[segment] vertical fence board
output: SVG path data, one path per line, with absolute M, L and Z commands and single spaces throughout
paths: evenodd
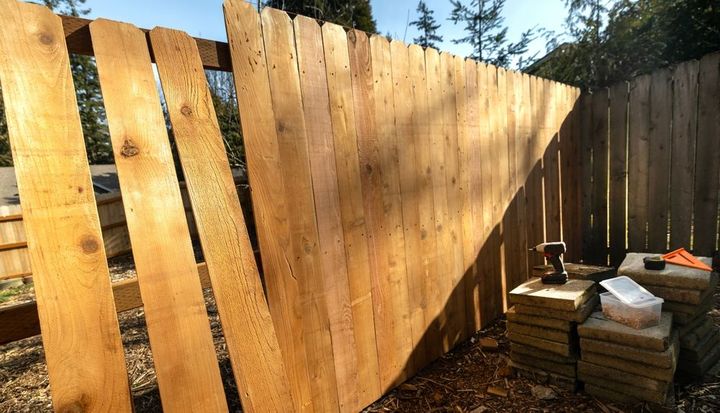
M 568 261 L 576 262 L 578 256 L 577 252 L 580 247 L 579 230 L 579 217 L 577 205 L 578 192 L 575 184 L 581 169 L 576 153 L 578 138 L 575 128 L 576 117 L 578 111 L 576 104 L 575 97 L 571 88 L 567 85 L 564 90 L 565 95 L 564 114 L 560 129 L 561 175 L 562 197 L 562 236 L 568 247 L 567 257 Z
M 670 215 L 671 227 L 669 249 L 673 250 L 682 247 L 691 248 L 692 215 L 693 205 L 693 180 L 695 172 L 695 154 L 696 150 L 698 79 L 699 61 L 689 61 L 678 65 L 673 74 L 673 87 L 671 152 L 672 156 L 670 182 Z
M 532 142 L 528 147 L 529 155 L 528 175 L 526 187 L 526 216 L 528 245 L 531 247 L 544 242 L 544 210 L 542 190 L 542 154 L 544 150 L 540 129 L 542 113 L 541 108 L 541 94 L 540 81 L 537 77 L 529 76 L 529 99 L 531 103 L 531 118 Z M 532 269 L 534 265 L 544 264 L 544 259 L 536 253 L 529 253 L 528 258 L 528 274 L 532 274 Z
M 546 115 L 548 142 L 544 149 L 543 157 L 545 217 L 546 227 L 546 239 L 549 241 L 557 241 L 561 239 L 560 194 L 559 157 L 558 153 L 559 149 L 559 145 L 556 122 L 557 101 L 555 101 L 556 91 L 554 82 L 545 82 L 547 97 L 545 106 L 549 109 Z
M 672 100 L 671 72 L 667 69 L 661 69 L 651 74 L 650 97 L 650 116 L 649 135 L 650 139 L 649 168 L 648 180 L 650 186 L 648 192 L 648 250 L 652 252 L 665 252 L 667 248 L 669 200 L 669 189 L 671 138 Z
M 718 192 L 720 164 L 720 145 L 717 140 L 720 135 L 720 69 L 720 53 L 713 53 L 700 59 L 698 80 L 699 86 L 697 129 L 697 145 L 694 194 L 694 236 L 693 249 L 696 255 L 708 256 L 717 250 L 718 208 Z
M 261 29 L 260 16 L 251 4 L 240 1 L 228 1 L 224 3 L 226 25 L 232 61 L 247 63 L 252 70 L 243 69 L 236 63 L 233 71 L 245 143 L 256 225 L 258 234 L 269 306 L 278 337 L 295 405 L 296 411 L 313 411 L 313 401 L 310 388 L 310 379 L 303 335 L 296 332 L 303 330 L 299 280 L 295 276 L 285 251 L 290 241 L 288 214 L 289 205 L 283 180 L 282 161 L 280 157 L 264 46 Z
M 648 172 L 650 144 L 649 129 L 650 118 L 649 95 L 651 79 L 649 75 L 644 75 L 632 80 L 630 87 L 629 122 L 628 167 L 628 247 L 630 251 L 646 251 L 646 228 L 648 212 L 648 197 L 649 177 Z
M 332 124 L 335 156 L 345 249 L 348 268 L 349 285 L 355 342 L 357 347 L 358 404 L 362 408 L 372 402 L 380 392 L 379 372 L 372 295 L 368 246 L 361 188 L 360 169 L 357 148 L 357 139 L 347 35 L 341 26 L 325 23 L 322 28 L 325 61 L 328 78 L 329 101 Z
M 593 184 L 592 189 L 593 193 L 591 210 L 593 223 L 592 227 L 593 235 L 588 258 L 591 262 L 603 265 L 607 264 L 607 195 L 608 185 L 607 181 L 608 165 L 608 90 L 604 88 L 593 93 L 592 116 L 592 180 Z
M 316 217 L 320 257 L 318 263 L 323 282 L 324 295 L 326 303 L 337 387 L 337 394 L 340 411 L 353 411 L 362 407 L 358 403 L 358 388 L 363 384 L 358 379 L 358 364 L 350 297 L 348 273 L 344 241 L 331 119 L 329 110 L 328 77 L 336 76 L 334 72 L 326 74 L 322 35 L 320 26 L 315 20 L 302 16 L 295 16 L 294 23 L 300 89 L 301 93 L 312 189 Z
M 627 137 L 628 85 L 625 81 L 610 87 L 609 94 L 610 103 L 609 128 L 610 172 L 609 195 L 609 225 L 610 265 L 619 266 L 625 256 L 626 232 L 626 217 Z

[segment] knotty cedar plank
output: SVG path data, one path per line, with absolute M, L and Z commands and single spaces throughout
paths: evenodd
M 45 352 L 54 408 L 58 411 L 132 411 L 125 361 L 114 304 L 112 300 L 109 275 L 75 95 L 60 19 L 44 7 L 7 0 L 0 2 L 0 50 L 0 78 L 14 163 L 32 266 Z
M 462 296 L 460 300 L 463 304 L 463 314 L 461 318 L 463 322 L 461 338 L 473 333 L 468 327 L 468 318 L 472 313 L 472 298 L 471 294 L 474 281 L 476 268 L 473 264 L 474 243 L 473 239 L 475 231 L 472 220 L 469 189 L 470 185 L 469 174 L 470 165 L 468 161 L 470 148 L 468 144 L 469 134 L 469 124 L 467 86 L 467 79 L 468 75 L 465 71 L 465 59 L 458 56 L 453 56 L 454 72 L 454 88 L 456 108 L 457 140 L 457 158 L 458 164 L 456 181 L 457 207 L 458 212 L 456 216 L 458 232 L 457 237 L 461 246 L 462 258 L 462 269 L 459 275 L 459 281 L 455 288 L 461 291 L 455 297 Z
M 547 143 L 543 155 L 544 187 L 544 196 L 546 216 L 545 218 L 546 226 L 546 237 L 548 241 L 557 241 L 561 239 L 560 194 L 559 157 L 558 152 L 559 148 L 558 129 L 556 122 L 557 102 L 556 83 L 550 81 L 544 80 L 546 96 L 544 106 L 547 110 L 546 115 L 546 123 Z
M 426 329 L 425 315 L 423 305 L 426 300 L 426 287 L 422 260 L 417 253 L 420 249 L 421 242 L 418 182 L 420 178 L 419 169 L 416 163 L 414 144 L 415 140 L 413 119 L 414 111 L 412 96 L 412 85 L 409 74 L 409 51 L 404 43 L 394 40 L 390 45 L 395 123 L 398 145 L 403 150 L 398 150 L 399 172 L 402 206 L 403 226 L 407 276 L 409 295 L 410 320 L 414 351 L 413 358 L 416 365 L 422 366 L 427 363 L 427 351 L 423 336 Z
M 628 82 L 618 82 L 609 89 L 609 105 L 610 109 L 609 122 L 609 164 L 610 170 L 609 193 L 609 245 L 610 265 L 616 267 L 620 265 L 625 256 L 626 236 L 626 208 L 627 146 L 627 126 Z
M 163 407 L 167 411 L 227 411 L 227 406 L 187 224 L 167 133 L 153 74 L 147 43 L 144 33 L 132 25 L 100 19 L 90 24 L 100 82 L 105 104 L 128 228 L 133 247 L 133 255 L 144 305 L 145 315 Z
M 649 169 L 648 238 L 648 250 L 654 252 L 665 252 L 667 248 L 669 197 L 669 187 L 671 139 L 672 99 L 672 81 L 670 69 L 661 69 L 653 72 L 651 76 L 650 97 L 650 142 Z
M 374 320 L 367 237 L 360 179 L 360 166 L 358 160 L 350 67 L 346 34 L 343 27 L 326 22 L 322 27 L 324 54 L 328 85 L 330 111 L 333 133 L 333 139 L 343 233 L 349 283 L 354 337 L 357 351 L 358 409 L 363 408 L 377 399 L 381 393 Z
M 527 146 L 530 152 L 528 159 L 528 175 L 526 187 L 526 214 L 528 246 L 530 248 L 544 241 L 544 219 L 542 189 L 542 156 L 543 150 L 541 129 L 540 129 L 542 113 L 541 90 L 539 86 L 541 80 L 534 76 L 529 76 L 529 100 L 531 104 L 531 137 L 532 143 Z M 528 256 L 528 274 L 532 273 L 532 268 L 536 265 L 544 264 L 544 260 L 541 255 L 535 252 L 530 252 Z
M 695 155 L 696 149 L 698 80 L 699 61 L 694 60 L 679 64 L 675 69 L 673 75 L 672 130 L 671 142 L 672 164 L 672 172 L 670 178 L 670 208 L 671 226 L 669 250 L 674 250 L 682 247 L 689 248 L 690 244 L 692 224 L 692 214 L 688 211 L 692 210 L 693 200 L 693 184 L 695 168 Z
M 531 135 L 530 126 L 530 103 L 527 97 L 528 77 L 520 72 L 514 72 L 513 87 L 516 103 L 515 123 L 516 127 L 515 158 L 515 167 L 516 191 L 515 198 L 517 213 L 517 254 L 514 258 L 518 273 L 519 281 L 525 281 L 529 276 L 527 270 L 528 250 L 527 225 L 525 210 L 526 210 L 526 195 L 525 190 L 528 173 L 528 161 Z
M 511 224 L 508 217 L 510 184 L 509 173 L 507 109 L 506 80 L 506 69 L 498 67 L 496 71 L 497 75 L 494 104 L 492 108 L 495 113 L 495 124 L 494 145 L 497 163 L 498 190 L 498 202 L 496 212 L 497 225 L 500 231 L 500 247 L 499 252 L 501 269 L 500 273 L 501 297 L 501 309 L 504 313 L 508 307 L 508 298 L 509 288 L 508 277 L 510 276 L 508 242 L 511 238 Z
M 308 140 L 304 116 L 292 22 L 286 13 L 276 9 L 266 8 L 261 12 L 261 16 L 272 102 L 274 110 L 280 160 L 285 188 L 290 234 L 290 242 L 285 253 L 294 275 L 299 282 L 301 316 L 308 371 L 312 378 L 310 385 L 314 410 L 329 411 L 338 409 L 338 391 L 334 365 L 332 342 L 329 321 L 329 312 L 342 311 L 336 308 L 328 308 L 319 241 L 316 212 L 314 204 Z
M 435 227 L 434 194 L 433 189 L 433 174 L 438 173 L 434 164 L 432 142 L 430 131 L 430 118 L 433 114 L 428 105 L 428 92 L 426 78 L 426 72 L 425 51 L 419 46 L 412 44 L 409 48 L 409 67 L 413 91 L 412 99 L 414 110 L 412 114 L 414 147 L 418 177 L 417 186 L 421 246 L 414 256 L 422 260 L 422 274 L 425 285 L 425 319 L 424 348 L 426 352 L 428 361 L 434 360 L 442 354 L 442 349 L 439 324 L 439 316 L 445 303 L 441 301 L 438 287 L 441 274 L 439 270 L 437 241 Z M 423 366 L 415 365 L 418 369 Z
M 487 176 L 491 181 L 490 198 L 490 220 L 491 230 L 489 242 L 489 257 L 491 269 L 488 279 L 488 290 L 485 296 L 491 305 L 488 314 L 489 319 L 494 320 L 502 314 L 504 298 L 503 283 L 504 276 L 503 269 L 501 221 L 502 213 L 502 176 L 500 155 L 501 151 L 500 145 L 501 135 L 501 122 L 499 118 L 498 89 L 498 67 L 487 65 L 487 82 L 488 108 L 487 112 L 488 124 L 488 146 L 487 151 L 490 170 Z
M 286 255 L 286 249 L 290 242 L 290 232 L 288 216 L 292 203 L 287 199 L 282 170 L 284 165 L 280 157 L 264 47 L 259 16 L 255 8 L 250 4 L 240 0 L 231 0 L 224 3 L 225 21 L 234 69 L 233 73 L 242 124 L 255 217 L 263 265 L 263 273 L 267 290 L 269 308 L 271 312 L 290 385 L 296 411 L 313 411 L 313 401 L 310 388 L 311 383 L 304 343 L 302 319 L 304 313 L 301 306 L 299 281 L 292 265 L 294 255 Z
M 592 204 L 593 224 L 592 228 L 594 236 L 592 240 L 590 255 L 591 261 L 602 265 L 607 265 L 607 196 L 608 184 L 607 180 L 608 172 L 608 88 L 601 88 L 593 93 L 592 118 L 592 138 L 593 160 L 592 166 L 593 188 Z
M 629 104 L 628 180 L 628 247 L 630 251 L 642 252 L 646 250 L 646 228 L 648 212 L 648 195 L 649 177 L 648 172 L 650 144 L 649 128 L 650 118 L 649 96 L 650 88 L 650 75 L 644 75 L 636 78 L 631 82 Z
M 450 271 L 447 275 L 448 287 L 448 344 L 451 348 L 464 339 L 465 315 L 465 297 L 463 279 L 464 274 L 462 237 L 461 196 L 459 190 L 459 179 L 458 124 L 456 94 L 455 86 L 456 84 L 454 56 L 448 53 L 441 53 L 440 58 L 442 81 L 442 104 L 445 159 L 445 174 L 448 214 L 446 225 L 450 243 Z M 464 78 L 460 81 L 464 83 Z
M 507 311 L 508 305 L 507 293 L 513 289 L 514 279 L 518 277 L 515 267 L 517 263 L 515 254 L 516 248 L 516 242 L 517 220 L 515 216 L 513 197 L 515 193 L 514 183 L 515 179 L 514 167 L 515 111 L 515 102 L 512 87 L 512 72 L 502 69 L 502 82 L 499 82 L 499 89 L 504 97 L 498 102 L 505 110 L 500 110 L 504 133 L 501 141 L 501 145 L 505 152 L 504 158 L 506 167 L 506 186 L 503 191 L 503 213 L 502 217 L 503 243 L 503 258 L 505 274 L 503 290 L 504 296 L 503 311 Z
M 358 402 L 357 410 L 368 405 L 378 398 L 381 393 L 372 296 L 372 287 L 365 217 L 361 188 L 360 169 L 358 157 L 352 87 L 347 38 L 345 30 L 340 26 L 326 22 L 322 27 L 323 44 L 327 76 L 336 170 L 338 184 L 345 252 L 347 261 L 354 336 L 357 350 Z
M 461 184 L 463 191 L 463 252 L 465 261 L 467 278 L 465 283 L 466 295 L 466 328 L 469 336 L 481 329 L 480 296 L 480 271 L 478 259 L 483 233 L 481 202 L 480 147 L 480 109 L 477 64 L 473 59 L 460 59 L 465 76 L 466 132 L 458 142 L 461 156 Z
M 157 28 L 149 33 L 184 174 L 208 268 L 235 377 L 237 381 L 244 411 L 292 410 L 292 401 L 282 358 L 252 250 L 216 115 L 195 40 L 183 32 Z
M 313 19 L 298 15 L 294 20 L 295 35 L 302 102 L 307 134 L 307 142 L 319 240 L 321 273 L 323 277 L 328 312 L 340 411 L 354 411 L 363 407 L 358 404 L 358 366 L 343 232 L 330 112 L 327 81 L 328 76 L 335 76 L 334 72 L 326 73 L 322 35 L 319 24 Z
M 720 52 L 704 56 L 700 61 L 698 78 L 699 86 L 696 149 L 697 147 L 694 195 L 694 228 L 693 251 L 695 255 L 710 256 L 717 248 L 718 191 L 720 163 L 720 145 L 718 145 L 718 136 L 720 136 L 720 118 L 718 114 L 720 107 Z
M 405 275 L 404 248 L 402 241 L 400 201 L 398 197 L 398 165 L 393 162 L 392 152 L 395 138 L 392 124 L 394 113 L 392 106 L 392 81 L 390 77 L 389 44 L 375 35 L 371 41 L 364 32 L 353 31 L 348 34 L 348 39 L 355 119 L 362 194 L 365 207 L 372 288 L 381 390 L 384 393 L 407 378 L 407 367 L 412 351 L 412 337 L 408 314 L 408 293 Z
M 582 134 L 581 130 L 582 122 L 582 109 L 581 90 L 578 88 L 572 88 L 571 97 L 571 120 L 570 131 L 572 138 L 570 153 L 573 164 L 573 174 L 569 177 L 570 195 L 568 198 L 570 200 L 571 215 L 573 224 L 570 230 L 571 236 L 568 249 L 568 261 L 580 262 L 582 258 L 583 237 L 582 202 L 583 202 L 581 186 L 583 183 L 583 167 L 581 154 L 582 146 Z

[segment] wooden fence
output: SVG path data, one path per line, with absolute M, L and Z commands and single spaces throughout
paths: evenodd
M 565 239 L 569 244 L 568 260 L 579 260 L 581 240 L 581 120 L 576 105 L 580 90 L 562 84 L 387 39 L 300 17 L 291 19 L 281 11 L 266 9 L 260 14 L 249 4 L 231 1 L 225 3 L 229 45 L 197 40 L 204 66 L 233 72 L 237 88 L 267 297 L 298 411 L 357 411 L 502 314 L 507 307 L 507 292 L 528 277 L 532 266 L 543 262 L 542 257 L 527 254 L 528 247 L 547 240 Z M 92 55 L 85 19 L 63 18 L 69 51 Z M 135 281 L 121 285 L 133 298 L 125 301 L 113 287 L 118 310 L 140 306 Z M 33 303 L 17 309 L 0 309 L 0 322 L 21 313 L 28 320 L 37 320 Z M 36 329 L 12 332 L 14 339 Z
M 619 265 L 627 250 L 658 252 L 684 247 L 698 255 L 708 256 L 718 250 L 718 194 L 720 184 L 720 53 L 714 53 L 695 61 L 684 62 L 672 68 L 666 68 L 580 97 L 582 157 L 582 189 L 583 257 L 586 262 Z
M 300 17 L 292 19 L 282 11 L 266 9 L 260 15 L 249 5 L 226 3 L 226 21 L 247 154 L 249 173 L 268 298 L 296 401 L 318 411 L 359 410 L 499 315 L 507 306 L 507 291 L 528 277 L 528 267 L 542 258 L 527 255 L 528 245 L 563 237 L 579 244 L 577 141 L 571 137 L 577 127 L 569 116 L 579 91 L 565 85 L 387 39 Z

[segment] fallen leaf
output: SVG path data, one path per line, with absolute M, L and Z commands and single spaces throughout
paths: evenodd
M 508 392 L 505 388 L 493 386 L 491 386 L 487 388 L 486 393 L 502 397 L 508 397 Z
M 471 411 L 470 413 L 484 413 L 490 411 L 490 410 L 491 409 L 486 406 L 479 406 Z
M 409 383 L 404 383 L 398 387 L 402 391 L 413 391 L 413 392 L 418 390 L 417 386 L 414 385 Z
M 557 398 L 557 394 L 551 388 L 539 385 L 534 385 L 531 389 L 533 396 L 541 400 L 553 400 Z

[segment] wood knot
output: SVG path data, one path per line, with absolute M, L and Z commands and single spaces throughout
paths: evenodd
M 124 157 L 131 157 L 136 155 L 139 153 L 139 149 L 132 140 L 132 139 L 127 138 L 124 142 L 121 151 L 121 155 Z
M 353 29 L 348 32 L 348 39 L 354 44 L 355 44 L 357 40 L 357 36 L 355 30 Z
M 39 40 L 42 44 L 47 45 L 51 45 L 54 41 L 54 36 L 48 33 L 41 33 L 39 36 Z
M 191 116 L 193 113 L 192 109 L 189 106 L 185 105 L 181 107 L 181 113 L 185 116 Z
M 79 399 L 71 402 L 67 404 L 60 406 L 58 410 L 57 409 L 58 413 L 83 413 L 88 411 L 89 400 L 88 395 L 82 394 Z
M 427 237 L 427 230 L 425 229 L 421 229 L 420 233 L 421 237 L 421 240 L 425 240 Z
M 90 235 L 86 235 L 81 239 L 80 244 L 82 251 L 87 254 L 93 254 L 99 250 L 99 243 L 95 236 Z

